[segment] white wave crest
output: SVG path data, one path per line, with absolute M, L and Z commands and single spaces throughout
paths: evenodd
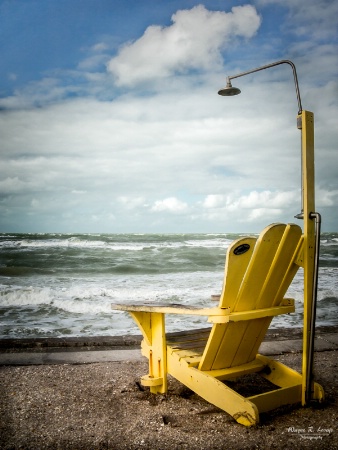
M 25 287 L 26 288 L 18 287 L 8 287 L 0 292 L 0 305 L 4 307 L 14 307 L 31 305 L 35 305 L 50 304 L 52 300 L 51 289 L 46 287 L 47 288 Z

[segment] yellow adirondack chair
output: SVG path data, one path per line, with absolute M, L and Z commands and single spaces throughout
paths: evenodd
M 293 224 L 272 224 L 264 229 L 258 238 L 246 237 L 236 241 L 228 248 L 225 269 L 225 279 L 218 307 L 205 308 L 201 309 L 173 304 L 164 306 L 152 304 L 140 305 L 134 304 L 112 305 L 113 309 L 128 311 L 136 322 L 143 334 L 142 353 L 149 361 L 149 374 L 142 377 L 141 384 L 149 386 L 152 393 L 167 393 L 167 373 L 171 375 L 209 402 L 230 414 L 238 422 L 249 427 L 259 422 L 259 413 L 268 411 L 286 404 L 300 403 L 302 394 L 302 375 L 281 363 L 257 353 L 260 345 L 274 315 L 294 312 L 294 299 L 283 298 L 303 259 L 303 240 L 301 228 Z M 189 331 L 165 336 L 165 314 L 180 314 L 203 315 L 213 324 L 211 328 L 205 330 Z M 273 390 L 248 397 L 244 397 L 229 387 L 225 381 L 256 372 L 275 385 Z M 314 383 L 313 399 L 323 400 L 324 392 L 320 384 Z

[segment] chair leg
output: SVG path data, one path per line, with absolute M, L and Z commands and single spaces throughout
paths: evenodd
M 148 339 L 145 338 L 142 342 L 142 354 L 148 358 L 149 364 L 149 373 L 141 378 L 141 384 L 150 387 L 150 391 L 155 394 L 162 393 L 162 394 L 167 392 L 167 368 L 166 347 L 165 326 L 164 315 L 160 313 L 146 313 L 150 315 L 150 324 L 149 331 L 147 335 Z
M 274 384 L 282 388 L 288 388 L 299 385 L 302 385 L 302 375 L 289 367 L 279 362 L 262 355 L 257 354 L 257 359 L 261 360 L 268 368 L 268 372 L 262 372 L 261 375 L 268 380 Z M 320 384 L 314 382 L 313 385 L 312 400 L 316 400 L 320 402 L 324 401 L 325 395 L 324 390 Z M 298 395 L 293 403 L 298 403 Z
M 145 386 L 149 386 L 152 393 L 167 393 L 167 374 L 166 351 L 165 319 L 163 313 L 144 311 L 128 311 L 139 327 L 144 338 L 141 345 L 142 352 L 143 356 L 147 357 L 149 361 L 149 373 L 141 378 L 141 383 Z
M 187 363 L 182 359 L 168 356 L 168 372 L 174 377 L 207 401 L 223 410 L 229 414 L 239 423 L 246 426 L 251 426 L 256 425 L 259 421 L 259 413 L 256 405 L 237 393 L 220 381 L 213 377 L 204 373 L 196 368 L 188 367 Z

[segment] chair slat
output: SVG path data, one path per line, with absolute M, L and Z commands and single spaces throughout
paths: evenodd
M 256 244 L 257 238 L 253 237 L 247 237 L 235 241 L 228 249 L 226 257 L 224 282 L 219 304 L 220 309 L 230 307 L 231 311 L 233 310 L 238 294 L 240 288 L 249 263 Z

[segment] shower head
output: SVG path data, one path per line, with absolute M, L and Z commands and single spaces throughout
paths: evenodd
M 219 95 L 224 96 L 232 96 L 237 95 L 241 93 L 241 90 L 237 88 L 232 86 L 231 82 L 228 78 L 226 87 L 219 90 L 218 93 Z

